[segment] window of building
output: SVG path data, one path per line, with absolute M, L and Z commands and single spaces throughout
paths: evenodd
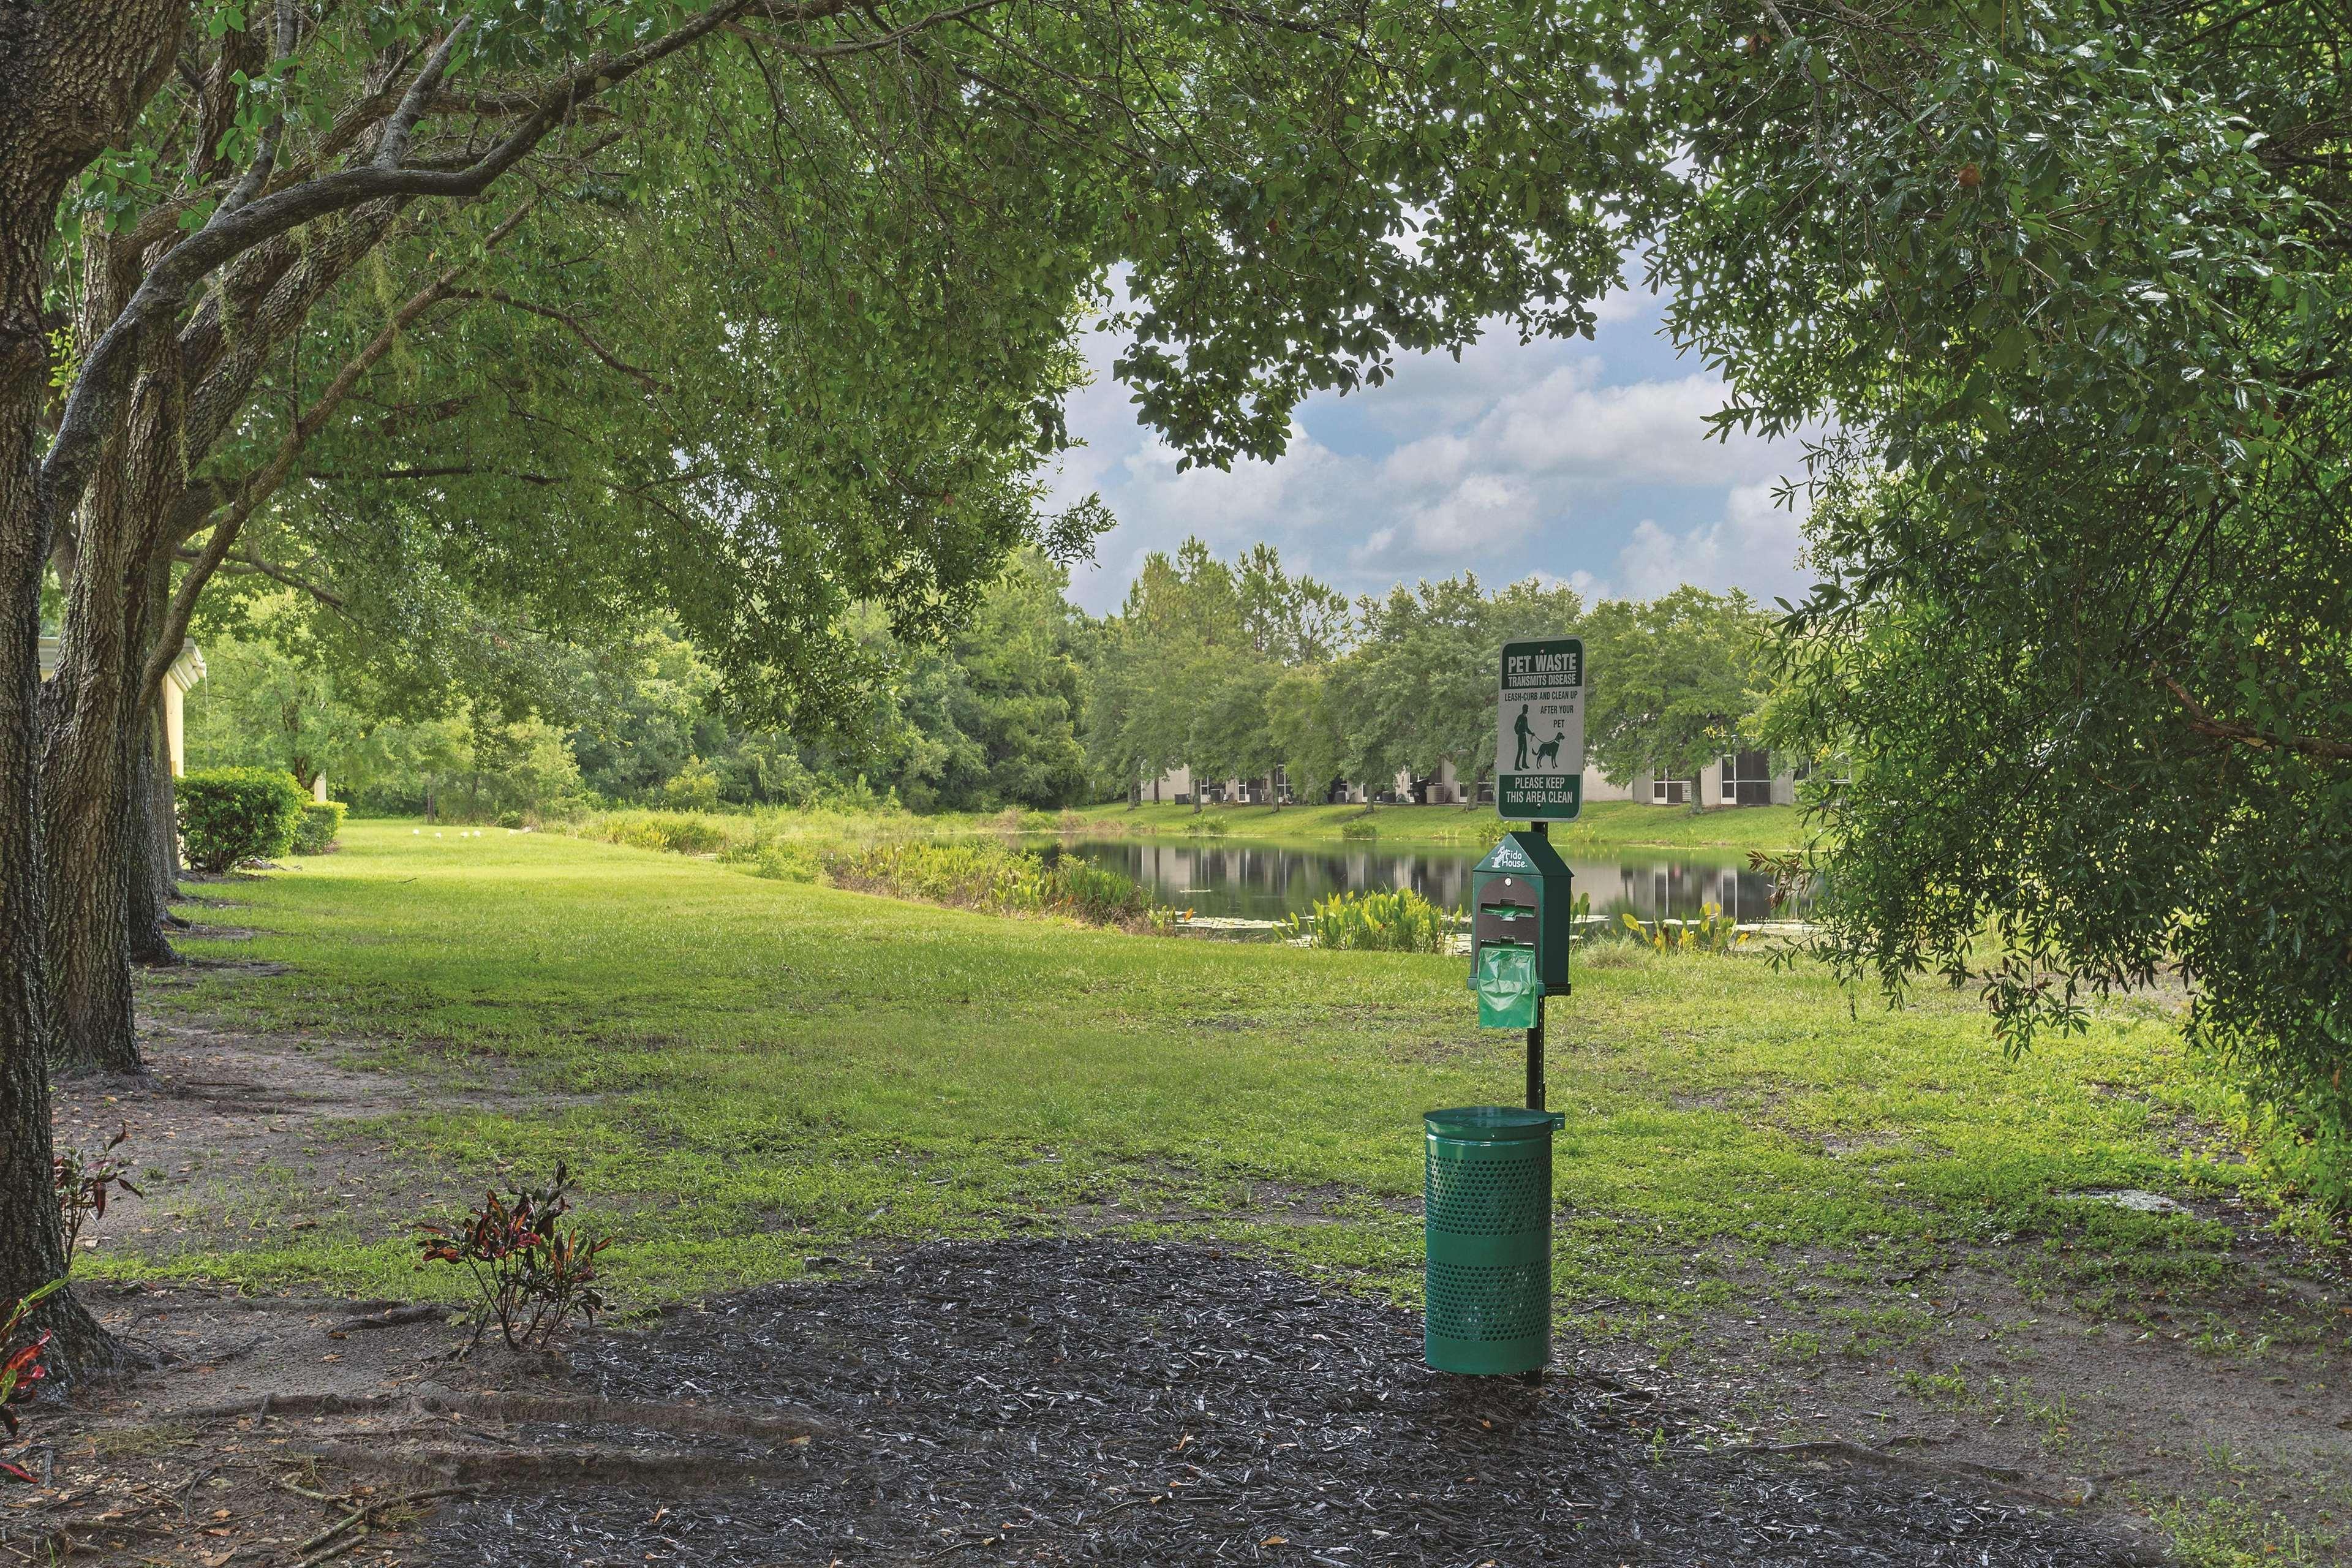
M 1669 805 L 1683 805 L 1688 802 L 1693 786 L 1692 782 L 1681 779 L 1653 776 L 1651 798 L 1654 804 Z
M 1720 763 L 1721 799 L 1727 804 L 1740 806 L 1771 805 L 1771 770 L 1769 752 L 1755 750 L 1723 755 Z

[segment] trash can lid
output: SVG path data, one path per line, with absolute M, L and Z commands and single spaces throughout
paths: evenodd
M 1430 1110 L 1423 1114 L 1428 1131 L 1441 1136 L 1483 1142 L 1544 1139 L 1565 1123 L 1562 1113 L 1510 1107 L 1475 1106 Z

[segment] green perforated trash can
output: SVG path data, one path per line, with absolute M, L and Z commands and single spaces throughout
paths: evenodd
M 1553 1133 L 1565 1121 L 1559 1113 L 1500 1107 L 1470 1107 L 1425 1112 L 1427 1154 L 1425 1218 L 1426 1247 L 1424 1360 L 1434 1369 L 1460 1373 L 1501 1374 L 1537 1371 L 1548 1362 L 1551 1311 L 1550 1274 L 1551 1154 Z

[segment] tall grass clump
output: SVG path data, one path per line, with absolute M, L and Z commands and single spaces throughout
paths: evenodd
M 900 840 L 836 850 L 824 857 L 824 869 L 835 885 L 992 912 L 1059 914 L 1097 924 L 1133 929 L 1148 925 L 1151 904 L 1148 892 L 1132 879 L 1075 857 L 1047 858 L 991 841 L 943 842 Z
M 601 814 L 582 823 L 577 829 L 581 836 L 634 847 L 688 855 L 719 854 L 735 847 L 746 847 L 752 819 L 703 812 L 623 811 Z
M 1339 829 L 1339 837 L 1344 840 L 1365 840 L 1377 839 L 1379 833 L 1378 826 L 1367 816 L 1349 819 L 1343 823 Z
M 727 861 L 755 863 L 777 858 L 768 852 L 776 845 L 824 846 L 950 830 L 949 825 L 927 821 L 902 811 L 840 808 L 822 805 L 804 807 L 762 807 L 745 810 L 688 811 L 646 808 L 620 808 L 593 813 L 562 825 L 562 830 L 578 837 L 651 850 L 696 855 L 715 855 Z
M 1343 892 L 1318 900 L 1309 915 L 1293 918 L 1293 933 L 1317 948 L 1443 953 L 1451 921 L 1449 913 L 1411 889 L 1388 892 Z
M 783 839 L 772 839 L 758 845 L 748 857 L 738 858 L 751 874 L 768 879 L 799 883 L 816 883 L 824 878 L 824 855 L 811 844 Z

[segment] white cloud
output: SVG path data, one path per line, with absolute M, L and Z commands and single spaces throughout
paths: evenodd
M 1475 472 L 1465 479 L 1434 501 L 1413 510 L 1411 527 L 1414 546 L 1423 554 L 1435 558 L 1517 541 L 1531 528 L 1537 518 L 1537 498 L 1523 481 L 1506 476 Z
M 1308 400 L 1279 461 L 1179 471 L 1177 452 L 1135 424 L 1129 394 L 1108 373 L 1119 345 L 1106 334 L 1089 333 L 1084 349 L 1097 379 L 1071 399 L 1070 428 L 1090 444 L 1065 458 L 1055 490 L 1065 500 L 1098 489 L 1120 522 L 1074 585 L 1080 601 L 1097 610 L 1116 605 L 1145 555 L 1196 534 L 1224 556 L 1264 540 L 1291 563 L 1350 592 L 1381 592 L 1396 580 L 1469 570 L 1496 584 L 1534 574 L 1598 592 L 1652 594 L 1687 581 L 1772 595 L 1801 588 L 1796 521 L 1769 505 L 1768 489 L 1784 467 L 1783 449 L 1748 437 L 1711 440 L 1704 419 L 1726 400 L 1712 375 L 1685 374 L 1654 337 L 1655 301 L 1639 290 L 1617 290 L 1601 302 L 1598 341 L 1517 342 L 1512 333 L 1489 334 L 1462 354 L 1411 356 L 1382 388 Z
M 1769 484 L 1738 486 L 1727 494 L 1721 518 L 1676 535 L 1648 518 L 1638 522 L 1619 554 L 1616 568 L 1617 592 L 1631 597 L 1649 598 L 1685 583 L 1719 591 L 1738 586 L 1768 602 L 1775 596 L 1796 597 L 1811 581 L 1801 566 L 1803 513 L 1776 505 Z
M 1503 397 L 1471 430 L 1465 442 L 1475 453 L 1529 474 L 1616 483 L 1708 484 L 1750 482 L 1773 477 L 1777 460 L 1766 442 L 1737 435 L 1727 443 L 1710 439 L 1705 419 L 1726 401 L 1721 383 L 1705 374 L 1612 385 L 1597 384 L 1601 366 L 1590 363 L 1556 370 L 1535 385 Z

